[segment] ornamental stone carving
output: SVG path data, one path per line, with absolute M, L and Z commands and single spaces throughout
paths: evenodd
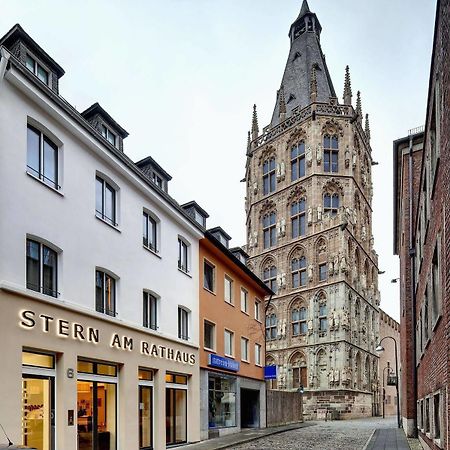
M 308 146 L 306 149 L 306 162 L 308 167 L 311 167 L 312 165 L 312 159 L 313 159 L 312 155 L 312 151 L 311 146 Z
M 288 205 L 294 203 L 298 201 L 306 196 L 306 190 L 303 186 L 297 185 L 289 192 L 289 194 L 287 198 L 287 203 Z
M 283 161 L 280 162 L 282 163 L 278 163 L 277 166 L 277 172 L 276 170 L 277 177 L 277 181 L 283 181 L 285 178 L 285 162 Z
M 322 159 L 322 145 L 320 143 L 317 145 L 316 154 L 316 160 L 318 165 L 321 165 Z
M 261 207 L 259 216 L 260 218 L 271 212 L 276 212 L 276 205 L 274 201 L 270 200 L 265 200 Z
M 272 146 L 268 145 L 264 150 L 263 149 L 259 157 L 258 164 L 261 165 L 267 160 L 269 159 L 276 158 L 276 149 Z

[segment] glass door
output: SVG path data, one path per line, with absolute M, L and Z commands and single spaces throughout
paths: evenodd
M 54 450 L 55 421 L 54 402 L 54 378 L 35 375 L 28 375 L 24 374 L 22 378 L 22 444 L 40 450 Z
M 166 441 L 167 445 L 186 443 L 187 441 L 187 390 L 183 389 L 166 388 Z
M 78 450 L 116 450 L 116 384 L 96 381 L 77 381 L 77 416 L 78 438 Z
M 152 400 L 152 386 L 139 385 L 139 446 L 141 450 L 147 450 L 152 448 L 152 407 L 153 409 Z

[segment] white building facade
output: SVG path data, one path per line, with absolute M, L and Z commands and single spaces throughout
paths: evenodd
M 19 26 L 15 26 L 0 42 L 0 335 L 4 344 L 2 355 L 3 369 L 0 379 L 0 420 L 12 441 L 41 450 L 166 448 L 166 444 L 180 444 L 199 440 L 198 295 L 198 243 L 203 231 L 167 193 L 168 174 L 151 159 L 135 164 L 123 153 L 123 140 L 128 134 L 97 103 L 81 114 L 58 95 L 58 81 L 64 72 Z

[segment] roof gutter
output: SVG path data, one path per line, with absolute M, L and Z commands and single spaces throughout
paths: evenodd
M 9 59 L 9 53 L 5 51 L 4 47 L 0 47 L 0 89 L 6 72 L 7 66 Z

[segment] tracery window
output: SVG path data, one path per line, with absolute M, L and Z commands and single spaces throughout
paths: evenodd
M 292 238 L 296 238 L 300 236 L 304 236 L 306 231 L 306 199 L 300 199 L 299 201 L 292 204 L 291 207 L 291 218 L 292 234 Z
M 307 332 L 307 320 L 306 322 L 307 315 L 307 311 L 305 307 L 299 307 L 301 308 L 296 308 L 292 310 L 291 316 L 292 330 L 292 336 L 305 335 Z
M 272 158 L 264 162 L 263 167 L 263 194 L 266 195 L 270 193 L 275 191 L 276 183 L 276 169 L 275 158 Z
M 277 290 L 277 268 L 273 265 L 269 266 L 267 266 L 263 271 L 263 280 L 266 285 L 274 292 L 278 291 Z
M 299 178 L 304 177 L 306 172 L 305 169 L 305 142 L 301 141 L 291 149 L 291 181 L 295 181 Z
M 324 213 L 330 213 L 333 218 L 337 215 L 339 208 L 339 195 L 335 193 L 333 194 L 326 193 L 324 196 Z
M 307 265 L 306 259 L 304 256 L 299 258 L 294 258 L 291 263 L 292 283 L 292 288 L 297 288 L 306 285 L 307 279 L 306 267 Z
M 329 172 L 334 173 L 338 172 L 338 138 L 336 135 L 325 135 L 323 140 L 324 154 L 324 172 Z
M 297 389 L 301 386 L 307 387 L 307 366 L 305 356 L 302 354 L 297 354 L 291 362 L 293 378 L 292 379 L 292 388 Z
M 276 314 L 273 312 L 266 316 L 266 322 L 265 326 L 266 330 L 266 339 L 267 341 L 276 339 L 277 337 L 277 318 Z
M 326 331 L 328 326 L 327 313 L 327 304 L 322 302 L 319 306 L 319 331 Z
M 268 248 L 276 244 L 276 212 L 271 212 L 263 217 L 263 234 L 264 248 Z

